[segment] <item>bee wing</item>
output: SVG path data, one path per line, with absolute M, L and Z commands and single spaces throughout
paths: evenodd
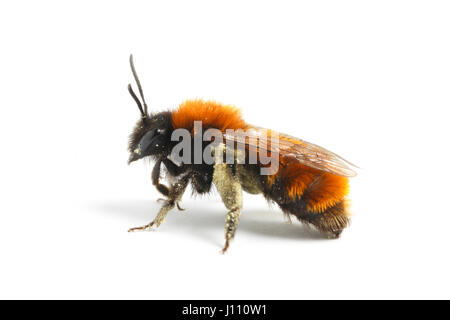
M 244 131 L 229 131 L 224 134 L 225 141 L 234 141 L 256 150 L 262 149 L 270 153 L 278 154 L 281 157 L 289 157 L 294 158 L 302 164 L 316 169 L 340 176 L 351 177 L 356 176 L 356 172 L 351 167 L 358 167 L 338 155 L 319 146 L 291 136 L 271 130 L 254 126 L 250 126 Z M 275 137 L 278 134 L 278 143 L 271 141 L 271 136 Z

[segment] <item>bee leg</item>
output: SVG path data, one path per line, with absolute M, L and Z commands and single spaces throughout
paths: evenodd
M 163 158 L 162 161 L 168 172 L 171 176 L 176 177 L 185 172 L 186 172 L 187 168 L 187 166 L 183 165 L 179 166 L 174 163 L 173 162 L 173 161 L 167 158 Z M 186 209 L 183 209 L 180 205 L 178 201 L 176 204 L 176 205 L 179 211 L 183 211 Z
M 131 228 L 127 231 L 129 232 L 140 231 L 150 230 L 155 224 L 157 228 L 163 222 L 168 213 L 174 206 L 174 201 L 166 200 L 165 201 L 154 220 L 148 224 L 143 226 Z
M 174 163 L 173 162 L 173 161 L 167 158 L 161 159 L 169 174 L 175 177 L 183 173 L 187 170 L 187 166 L 183 165 L 179 166 Z
M 237 229 L 240 217 L 240 210 L 232 210 L 227 213 L 225 224 L 225 244 L 222 250 L 222 253 L 225 253 L 229 247 L 230 242 L 234 237 L 235 233 Z
M 152 179 L 152 183 L 160 193 L 167 197 L 169 194 L 169 188 L 163 184 L 159 183 L 161 168 L 161 162 L 164 160 L 160 159 L 158 160 L 157 160 L 153 168 L 151 177 Z
M 168 187 L 168 192 L 167 199 L 163 200 L 163 204 L 154 220 L 148 224 L 143 226 L 139 227 L 132 228 L 127 231 L 131 232 L 138 231 L 143 231 L 151 229 L 155 224 L 158 228 L 172 208 L 173 209 L 180 200 L 183 195 L 186 188 L 188 184 L 190 176 L 188 174 L 177 182 L 173 184 L 169 189 Z
M 219 163 L 214 166 L 213 180 L 225 206 L 229 210 L 225 220 L 225 244 L 222 250 L 222 254 L 226 252 L 229 246 L 230 242 L 233 238 L 237 229 L 240 217 L 240 211 L 242 207 L 242 187 L 237 178 L 233 174 L 231 168 L 226 164 Z
M 181 207 L 179 202 L 177 202 L 176 205 L 179 211 L 185 211 L 185 209 Z M 167 199 L 160 198 L 156 200 L 158 201 L 156 202 L 160 203 L 164 203 L 166 200 Z

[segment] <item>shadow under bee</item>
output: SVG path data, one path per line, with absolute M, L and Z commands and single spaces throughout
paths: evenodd
M 175 232 L 186 233 L 200 237 L 220 245 L 222 231 L 225 217 L 222 206 L 212 202 L 184 201 L 182 205 L 186 210 L 184 211 L 174 211 L 169 214 L 164 224 L 160 227 L 164 228 L 164 232 Z M 240 227 L 241 232 L 277 238 L 305 240 L 324 240 L 325 238 L 317 232 L 298 222 L 287 223 L 281 212 L 263 208 L 259 209 L 251 208 L 242 212 Z M 128 222 L 124 228 L 124 233 L 130 225 L 138 224 L 153 218 L 159 208 L 159 204 L 155 201 L 148 200 L 127 200 L 119 201 L 114 201 L 103 202 L 91 204 L 97 210 L 109 214 L 122 217 Z

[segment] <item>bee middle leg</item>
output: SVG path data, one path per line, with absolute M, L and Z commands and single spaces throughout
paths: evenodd
M 237 229 L 240 217 L 240 213 L 242 206 L 242 187 L 240 183 L 233 173 L 230 167 L 226 164 L 215 164 L 214 169 L 213 180 L 225 206 L 229 210 L 226 216 L 225 223 L 225 244 L 221 253 L 225 253 L 229 247 L 230 242 L 233 238 Z

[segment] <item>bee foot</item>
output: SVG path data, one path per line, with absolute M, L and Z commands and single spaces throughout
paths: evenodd
M 229 240 L 227 239 L 224 247 L 221 251 L 222 255 L 223 253 L 224 255 L 229 247 Z
M 142 231 L 147 231 L 148 229 L 148 231 L 152 230 L 152 226 L 154 225 L 154 222 L 152 222 L 148 224 L 143 226 L 131 228 L 127 231 L 129 232 Z

